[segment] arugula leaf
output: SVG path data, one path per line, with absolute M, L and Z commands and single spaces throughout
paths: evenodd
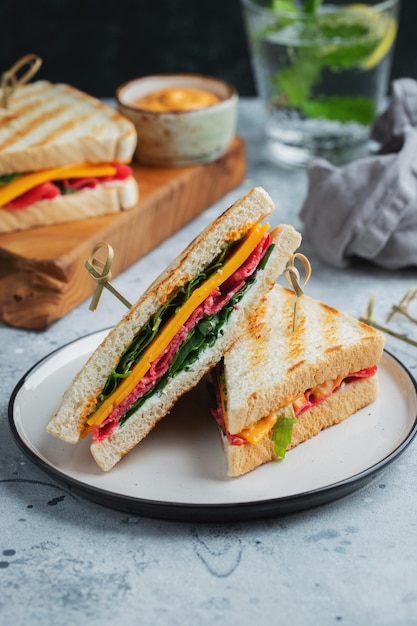
M 8 184 L 12 182 L 21 176 L 23 175 L 19 173 L 15 173 L 13 174 L 9 174 L 1 175 L 0 178 L 0 186 Z
M 113 370 L 108 378 L 98 399 L 96 409 L 112 394 L 120 383 L 122 379 L 127 377 L 136 363 L 140 361 L 144 351 L 167 322 L 175 313 L 189 298 L 192 292 L 207 279 L 218 271 L 222 266 L 227 258 L 241 241 L 240 239 L 229 244 L 212 264 L 204 271 L 200 272 L 178 290 L 148 321 L 137 334 L 130 344 L 126 347 L 117 365 Z
M 273 243 L 269 248 L 261 263 L 243 286 L 220 311 L 212 315 L 205 315 L 196 326 L 191 329 L 182 345 L 180 347 L 166 373 L 158 380 L 154 386 L 150 389 L 129 408 L 124 414 L 120 420 L 119 425 L 123 425 L 129 418 L 134 413 L 142 406 L 147 399 L 155 394 L 162 392 L 169 380 L 177 375 L 182 371 L 189 369 L 192 365 L 199 357 L 202 351 L 207 347 L 213 346 L 219 335 L 223 332 L 223 328 L 228 321 L 234 309 L 254 283 L 257 272 L 265 267 L 274 246 Z
M 61 195 L 74 195 L 72 194 L 78 193 L 79 190 L 74 188 L 75 189 L 73 189 L 66 187 L 62 181 L 54 181 L 54 184 L 59 188 Z
M 274 451 L 276 456 L 282 459 L 285 457 L 288 444 L 291 442 L 292 437 L 293 427 L 296 421 L 294 410 L 292 404 L 290 404 L 279 412 L 277 421 L 273 429 L 272 438 L 274 445 Z

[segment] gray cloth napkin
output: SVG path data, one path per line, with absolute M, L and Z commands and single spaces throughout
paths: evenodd
M 371 135 L 382 147 L 376 155 L 363 158 L 343 167 L 337 167 L 322 159 L 316 159 L 310 165 L 308 171 L 308 191 L 299 215 L 303 223 L 303 237 L 324 261 L 336 267 L 346 267 L 356 258 L 366 259 L 386 269 L 397 269 L 417 265 L 417 82 L 411 79 L 401 79 L 393 82 L 390 107 L 375 121 Z

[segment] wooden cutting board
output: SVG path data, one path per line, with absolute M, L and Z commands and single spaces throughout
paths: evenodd
M 93 247 L 100 241 L 107 241 L 113 248 L 115 253 L 111 276 L 116 276 L 143 256 L 242 182 L 246 170 L 244 142 L 240 137 L 236 137 L 227 152 L 213 163 L 181 168 L 155 168 L 133 165 L 133 171 L 140 188 L 140 201 L 134 209 L 114 215 L 100 217 L 64 224 L 0 235 L 0 320 L 9 325 L 19 328 L 38 330 L 45 329 L 91 295 L 96 286 L 84 266 Z

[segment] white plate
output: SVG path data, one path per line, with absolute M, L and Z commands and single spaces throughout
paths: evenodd
M 283 462 L 269 463 L 240 478 L 227 478 L 217 427 L 209 414 L 204 382 L 178 402 L 171 414 L 161 421 L 149 436 L 108 473 L 101 473 L 91 456 L 87 439 L 75 445 L 67 444 L 49 435 L 45 428 L 65 389 L 91 353 L 109 331 L 105 330 L 79 339 L 50 354 L 32 368 L 16 386 L 9 403 L 9 422 L 16 440 L 26 454 L 49 474 L 82 496 L 109 507 L 128 512 L 169 519 L 206 521 L 256 518 L 287 513 L 324 503 L 354 491 L 371 479 L 374 474 L 399 455 L 415 436 L 417 427 L 417 407 L 416 382 L 406 368 L 386 351 L 379 367 L 380 395 L 375 403 L 291 451 Z

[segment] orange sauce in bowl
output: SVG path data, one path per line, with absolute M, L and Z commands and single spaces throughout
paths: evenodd
M 141 109 L 156 112 L 167 112 L 192 110 L 207 107 L 217 103 L 221 100 L 214 94 L 205 90 L 189 87 L 174 87 L 170 88 L 165 88 L 154 91 L 140 98 L 133 100 L 130 105 Z

